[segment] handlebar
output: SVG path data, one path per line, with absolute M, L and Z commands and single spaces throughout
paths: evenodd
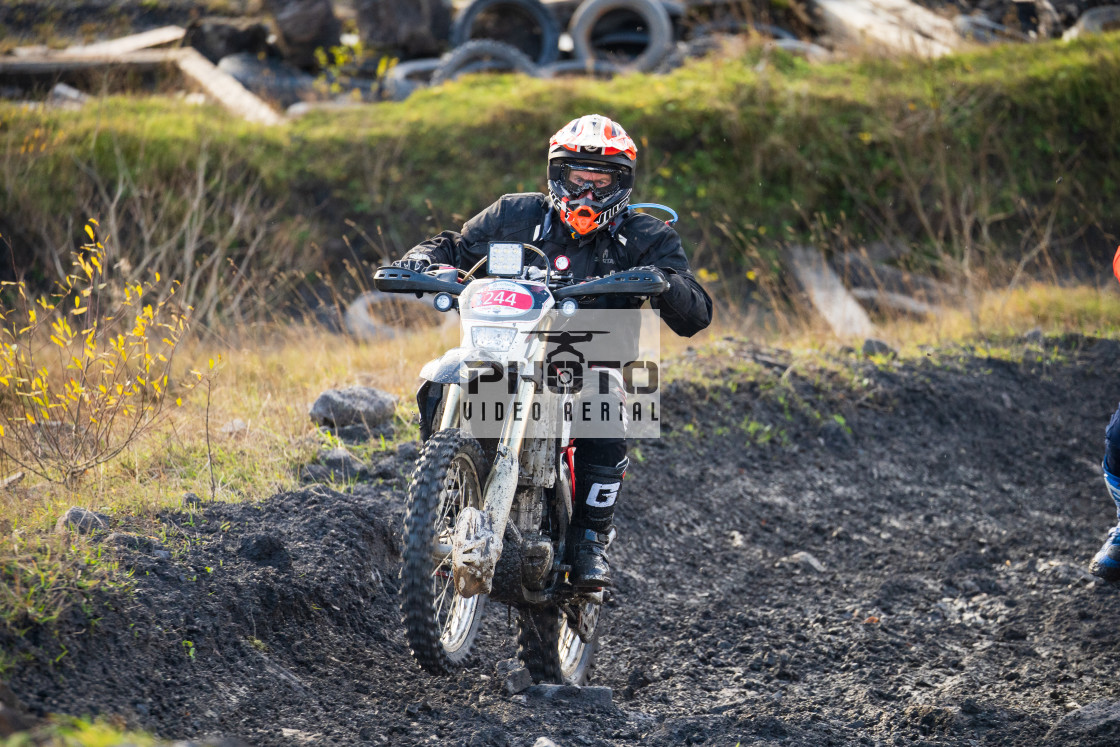
M 669 289 L 668 283 L 649 271 L 627 270 L 569 285 L 549 284 L 553 297 L 558 300 L 571 297 L 614 295 L 649 296 L 659 295 Z M 467 285 L 442 281 L 420 272 L 392 266 L 380 267 L 373 276 L 374 287 L 381 292 L 447 293 L 453 296 L 461 295 Z

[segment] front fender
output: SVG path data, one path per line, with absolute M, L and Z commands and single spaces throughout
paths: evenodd
M 490 352 L 479 348 L 456 347 L 449 350 L 439 358 L 428 362 L 421 370 L 420 375 L 425 380 L 443 384 L 455 384 L 467 382 L 479 377 L 479 368 L 475 366 L 468 366 L 467 363 L 488 362 L 504 365 L 503 361 Z

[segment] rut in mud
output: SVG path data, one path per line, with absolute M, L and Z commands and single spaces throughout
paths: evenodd
M 613 688 L 613 704 L 503 696 L 494 665 L 516 651 L 505 607 L 489 606 L 475 665 L 453 678 L 422 674 L 408 655 L 396 605 L 404 482 L 416 446 L 406 445 L 374 466 L 375 480 L 342 492 L 315 485 L 254 504 L 214 504 L 162 518 L 172 537 L 191 537 L 190 549 L 167 558 L 154 543 L 119 548 L 123 565 L 135 569 L 135 593 L 102 600 L 96 627 L 77 614 L 58 637 L 37 630 L 0 644 L 25 656 L 11 676 L 11 687 L 33 711 L 110 715 L 170 739 L 220 735 L 255 743 L 531 745 L 543 735 L 562 745 L 799 744 L 1115 744 L 1119 727 L 1116 678 L 1118 590 L 1093 581 L 1083 569 L 1111 521 L 1098 470 L 1103 430 L 1116 399 L 1120 342 L 1071 337 L 1008 343 L 1014 363 L 966 350 L 914 363 L 876 365 L 852 357 L 821 367 L 729 340 L 720 356 L 690 360 L 691 375 L 663 392 L 665 438 L 636 444 L 619 518 L 616 597 L 608 607 L 594 683 Z

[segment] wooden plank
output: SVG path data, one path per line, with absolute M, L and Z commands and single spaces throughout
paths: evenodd
M 0 58 L 0 74 L 25 74 L 32 75 L 128 66 L 144 68 L 152 68 L 177 62 L 180 56 L 180 50 L 143 50 L 125 55 L 88 57 L 69 57 L 54 55 L 31 57 Z
M 193 48 L 187 48 L 179 51 L 178 64 L 184 75 L 197 83 L 203 91 L 223 105 L 226 109 L 248 121 L 268 125 L 277 125 L 284 121 L 282 117 L 257 96 L 249 91 L 237 80 L 217 67 Z
M 261 99 L 246 89 L 234 78 L 218 68 L 192 48 L 169 50 L 143 50 L 114 56 L 76 57 L 56 55 L 31 58 L 0 58 L 0 75 L 38 75 L 129 66 L 144 68 L 152 68 L 164 65 L 176 65 L 185 77 L 193 81 L 207 94 L 236 115 L 249 121 L 269 125 L 279 124 L 285 120 Z
M 868 315 L 846 288 L 820 252 L 815 249 L 801 246 L 790 246 L 787 253 L 788 261 L 797 279 L 808 295 L 814 307 L 826 321 L 836 335 L 843 338 L 852 337 L 872 337 L 875 329 Z
M 185 29 L 171 25 L 111 40 L 59 50 L 55 54 L 68 57 L 102 57 L 128 54 L 158 46 L 174 43 L 181 41 L 185 34 Z
M 813 0 L 819 18 L 829 34 L 839 43 L 863 47 L 872 47 L 898 54 L 937 57 L 950 53 L 963 46 L 963 41 L 950 21 L 908 0 Z
M 32 45 L 30 46 L 16 47 L 10 50 L 9 54 L 18 57 L 41 57 L 53 54 L 53 50 L 44 45 Z
M 940 307 L 919 300 L 904 294 L 868 288 L 856 288 L 851 290 L 851 294 L 858 299 L 866 301 L 879 307 L 884 307 L 915 316 L 922 317 L 939 315 L 941 311 Z

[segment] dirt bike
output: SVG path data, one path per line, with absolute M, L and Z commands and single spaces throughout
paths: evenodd
M 560 409 L 572 399 L 564 371 L 549 369 L 550 387 L 527 375 L 509 377 L 504 412 L 542 412 L 545 424 L 509 417 L 492 437 L 476 438 L 464 428 L 464 387 L 480 380 L 496 380 L 511 360 L 519 360 L 529 370 L 545 370 L 549 333 L 578 311 L 580 300 L 604 295 L 655 296 L 668 288 L 663 278 L 646 271 L 626 271 L 586 280 L 573 279 L 564 256 L 550 264 L 544 252 L 528 243 L 492 242 L 488 255 L 460 280 L 456 268 L 441 266 L 422 272 L 395 267 L 380 267 L 374 278 L 377 290 L 396 293 L 434 293 L 433 304 L 441 312 L 459 308 L 465 343 L 423 366 L 417 396 L 423 445 L 411 478 L 404 532 L 400 606 L 412 654 L 422 668 L 433 674 L 447 674 L 466 665 L 488 598 L 518 609 L 518 657 L 535 681 L 579 685 L 587 682 L 596 647 L 604 590 L 575 589 L 568 581 L 569 566 L 565 561 L 574 496 L 574 445 Z M 544 258 L 544 268 L 523 261 L 527 253 Z M 475 272 L 488 260 L 487 277 L 472 279 Z

